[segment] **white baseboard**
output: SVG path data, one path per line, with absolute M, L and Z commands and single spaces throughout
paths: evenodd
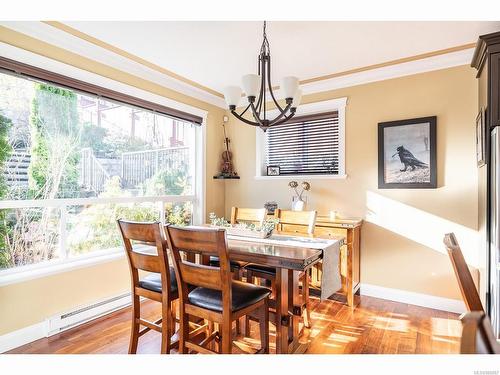
M 0 353 L 2 353 L 37 340 L 47 336 L 47 323 L 48 322 L 44 321 L 12 332 L 0 336 Z
M 10 350 L 43 338 L 48 337 L 85 323 L 111 313 L 117 310 L 131 305 L 130 293 L 122 293 L 115 296 L 77 307 L 71 310 L 51 317 L 41 322 L 0 336 L 0 354 Z
M 405 303 L 429 308 L 457 313 L 463 313 L 467 311 L 464 303 L 462 300 L 451 299 L 424 294 L 389 288 L 368 284 L 361 284 L 360 291 L 361 295 L 364 295 L 388 300 Z

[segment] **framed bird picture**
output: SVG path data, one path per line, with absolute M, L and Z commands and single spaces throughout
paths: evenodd
M 436 116 L 378 123 L 378 185 L 379 189 L 395 188 L 399 189 L 412 188 L 437 188 L 436 153 Z

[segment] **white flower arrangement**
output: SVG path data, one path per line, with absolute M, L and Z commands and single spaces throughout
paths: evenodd
M 240 223 L 232 225 L 223 217 L 217 217 L 213 212 L 209 214 L 210 224 L 213 226 L 219 227 L 226 228 L 228 234 L 241 235 L 245 236 L 246 235 L 253 237 L 260 237 L 265 238 L 270 236 L 278 223 L 279 223 L 279 219 L 274 218 L 270 219 L 266 219 L 261 226 L 258 226 L 253 223 Z

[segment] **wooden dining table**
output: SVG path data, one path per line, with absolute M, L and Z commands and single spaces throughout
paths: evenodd
M 298 275 L 320 260 L 322 256 L 322 250 L 278 245 L 274 245 L 246 240 L 237 240 L 228 238 L 228 250 L 230 260 L 255 263 L 276 268 L 276 289 L 275 304 L 276 324 L 276 353 L 280 354 L 304 352 L 307 348 L 306 344 L 299 343 L 299 320 L 302 311 L 299 296 Z
M 307 247 L 307 239 L 314 240 L 315 236 L 286 232 L 279 232 L 277 238 L 300 239 L 306 240 L 298 246 L 270 244 L 257 239 L 239 237 L 227 236 L 228 252 L 230 261 L 239 261 L 247 263 L 255 263 L 276 269 L 275 290 L 275 304 L 271 305 L 275 310 L 273 321 L 276 323 L 276 354 L 298 354 L 307 351 L 309 342 L 299 342 L 299 323 L 304 307 L 299 291 L 299 275 L 310 268 L 323 258 L 323 249 Z M 197 259 L 194 253 L 187 254 L 189 261 L 199 261 L 204 264 L 209 264 L 210 255 L 219 255 L 208 253 L 203 257 Z M 339 241 L 339 247 L 345 240 L 341 237 L 328 240 Z M 148 248 L 152 251 L 157 251 L 149 246 L 144 246 L 143 252 Z

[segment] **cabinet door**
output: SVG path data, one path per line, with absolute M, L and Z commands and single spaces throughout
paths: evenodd
M 489 94 L 489 104 L 490 110 L 489 112 L 491 117 L 489 122 L 491 127 L 500 126 L 500 53 L 495 53 L 490 55 L 490 61 L 489 65 L 490 71 Z

